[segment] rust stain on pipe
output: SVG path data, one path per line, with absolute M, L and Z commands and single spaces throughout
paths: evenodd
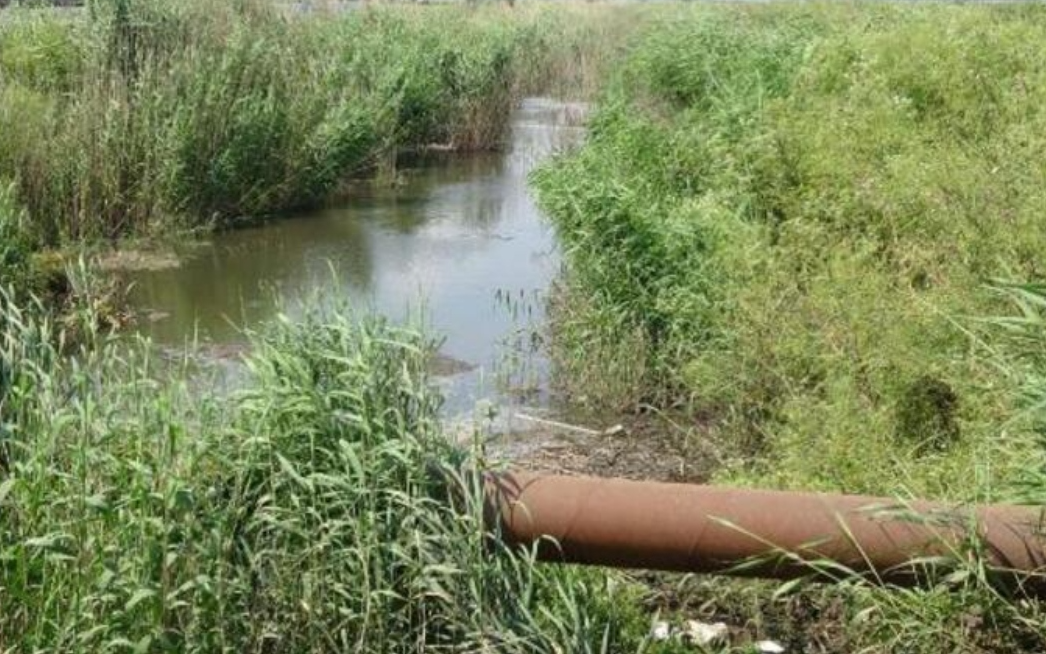
M 1046 598 L 1046 544 L 1043 509 L 1032 507 L 1004 506 L 957 507 L 922 501 L 900 505 L 897 501 L 876 497 L 754 490 L 515 472 L 486 475 L 488 519 L 499 525 L 503 538 L 518 545 L 537 545 L 540 560 L 618 567 L 691 572 L 715 572 L 783 579 L 812 575 L 825 560 L 883 582 L 909 586 L 923 579 L 929 557 L 953 557 L 977 542 L 994 574 L 1034 595 Z M 828 580 L 833 576 L 822 569 L 822 577 Z

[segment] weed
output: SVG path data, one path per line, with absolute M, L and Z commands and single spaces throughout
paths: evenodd
M 609 368 L 643 353 L 630 401 L 689 405 L 703 415 L 716 415 L 725 439 L 737 443 L 739 464 L 721 472 L 720 479 L 792 487 L 961 497 L 969 491 L 959 481 L 990 460 L 994 474 L 1011 479 L 1020 472 L 1026 440 L 995 448 L 998 427 L 1012 410 L 1013 387 L 1000 382 L 995 366 L 971 354 L 974 346 L 959 325 L 965 316 L 990 314 L 999 307 L 983 281 L 1003 270 L 1033 280 L 1039 267 L 1027 248 L 1046 236 L 1034 208 L 1042 195 L 1036 175 L 1039 146 L 1026 130 L 1037 118 L 1037 54 L 1023 47 L 1044 25 L 1035 10 L 979 7 L 840 6 L 695 8 L 646 30 L 625 65 L 611 80 L 584 149 L 536 172 L 534 181 L 565 245 L 572 296 L 586 299 L 559 317 L 562 368 Z M 927 439 L 939 443 L 932 456 L 916 453 Z

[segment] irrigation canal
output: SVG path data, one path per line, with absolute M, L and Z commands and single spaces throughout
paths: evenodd
M 527 175 L 537 162 L 580 141 L 580 106 L 534 98 L 525 100 L 512 116 L 509 145 L 503 152 L 429 157 L 400 171 L 400 179 L 393 186 L 366 185 L 339 205 L 273 220 L 257 226 L 219 233 L 205 242 L 184 247 L 177 266 L 128 273 L 131 308 L 147 318 L 139 327 L 160 346 L 177 348 L 194 339 L 217 359 L 233 359 L 244 342 L 242 327 L 255 327 L 282 311 L 293 317 L 307 297 L 349 298 L 354 306 L 376 311 L 400 321 L 423 316 L 426 326 L 445 339 L 436 371 L 445 386 L 448 414 L 459 416 L 471 412 L 478 403 L 543 403 L 546 395 L 547 363 L 542 354 L 528 351 L 530 328 L 542 324 L 543 297 L 560 265 L 552 228 L 541 217 L 527 186 Z

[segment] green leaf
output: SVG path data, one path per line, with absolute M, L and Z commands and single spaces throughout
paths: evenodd
M 2 505 L 14 487 L 17 480 L 16 478 L 9 478 L 0 483 L 0 505 Z
M 125 605 L 125 610 L 129 612 L 135 609 L 142 601 L 156 597 L 157 593 L 151 589 L 138 589 L 132 596 Z

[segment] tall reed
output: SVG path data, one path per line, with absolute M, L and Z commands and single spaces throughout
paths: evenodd
M 23 309 L 0 295 L 0 632 L 0 650 L 14 652 L 176 651 L 181 652 L 408 652 L 429 651 L 590 652 L 637 647 L 643 626 L 630 589 L 601 574 L 534 566 L 528 555 L 500 547 L 483 527 L 478 483 L 466 474 L 471 454 L 452 448 L 439 431 L 439 398 L 425 377 L 429 344 L 418 335 L 377 321 L 317 310 L 295 325 L 284 319 L 253 336 L 242 390 L 229 397 L 208 390 L 207 377 L 188 361 L 158 361 L 149 347 L 99 333 L 89 308 L 77 313 L 75 322 L 52 323 L 39 308 Z
M 563 27 L 551 12 L 535 9 L 440 7 L 376 7 L 340 14 L 294 12 L 266 0 L 203 2 L 199 0 L 98 0 L 84 13 L 70 14 L 9 9 L 0 25 L 0 172 L 17 183 L 18 195 L 43 243 L 60 244 L 230 223 L 326 199 L 344 181 L 391 159 L 398 150 L 436 143 L 459 149 L 488 149 L 500 145 L 512 105 L 521 93 L 550 87 L 549 75 L 560 60 L 575 59 L 603 42 L 590 36 L 601 28 L 597 12 L 577 12 L 586 19 Z

